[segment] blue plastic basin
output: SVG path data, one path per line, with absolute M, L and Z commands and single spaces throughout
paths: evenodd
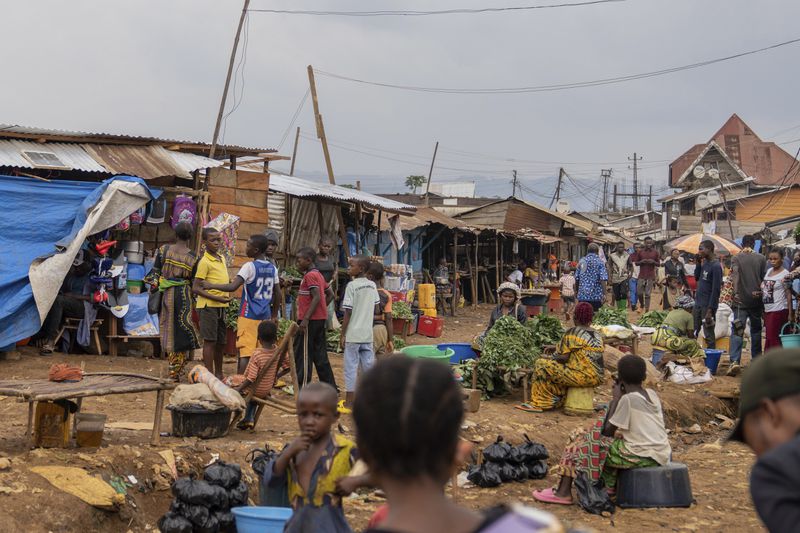
M 439 350 L 445 351 L 450 348 L 455 353 L 451 356 L 450 361 L 451 364 L 458 364 L 465 360 L 475 359 L 477 356 L 470 343 L 442 343 L 437 346 Z
M 282 533 L 286 523 L 292 515 L 293 511 L 291 508 L 281 507 L 270 507 L 247 506 L 232 508 L 231 511 L 235 517 L 236 526 L 238 533 Z

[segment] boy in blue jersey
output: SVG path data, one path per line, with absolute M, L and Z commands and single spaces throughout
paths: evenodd
M 246 255 L 253 260 L 243 264 L 233 281 L 226 285 L 217 285 L 203 284 L 205 289 L 214 289 L 230 292 L 235 291 L 242 287 L 240 312 L 237 321 L 237 347 L 239 351 L 238 373 L 243 373 L 251 356 L 258 346 L 258 327 L 261 321 L 276 319 L 280 299 L 280 286 L 277 267 L 268 260 L 266 253 L 269 247 L 274 247 L 274 237 L 256 233 L 247 240 Z

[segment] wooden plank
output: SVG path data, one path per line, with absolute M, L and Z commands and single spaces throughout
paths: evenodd
M 267 192 L 269 187 L 269 174 L 256 172 L 242 171 L 236 171 L 236 189 L 248 189 Z
M 221 213 L 225 212 L 239 217 L 244 222 L 262 223 L 266 225 L 268 221 L 268 213 L 266 208 L 259 208 L 244 206 L 240 206 L 229 204 L 211 204 L 211 217 L 212 219 Z
M 264 234 L 268 228 L 267 224 L 262 222 L 252 222 L 240 221 L 239 230 L 238 234 L 240 239 L 246 239 L 250 236 L 256 234 Z
M 236 199 L 236 192 L 237 194 L 236 188 L 216 186 L 209 186 L 210 197 L 212 203 L 229 204 L 237 204 Z
M 237 185 L 237 175 L 236 171 L 218 167 L 216 168 L 211 168 L 209 174 L 209 185 L 235 188 Z
M 160 444 L 160 427 L 164 404 L 165 391 L 163 390 L 158 390 L 157 394 L 153 427 L 151 437 L 151 445 L 156 446 Z
M 242 189 L 235 189 L 235 199 L 234 203 L 237 205 L 255 207 L 262 209 L 268 209 L 268 203 L 267 196 L 269 194 L 265 191 Z

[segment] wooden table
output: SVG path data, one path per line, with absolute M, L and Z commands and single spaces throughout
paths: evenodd
M 34 408 L 36 402 L 75 399 L 80 413 L 82 399 L 86 397 L 145 392 L 155 391 L 157 393 L 153 427 L 151 435 L 151 445 L 158 445 L 160 441 L 160 426 L 164 403 L 165 391 L 175 388 L 174 382 L 151 376 L 119 372 L 98 372 L 94 373 L 85 373 L 81 382 L 53 382 L 46 379 L 0 380 L 0 394 L 17 397 L 19 402 L 29 402 L 28 412 L 27 435 L 32 446 L 33 443 L 33 428 Z
M 118 355 L 118 342 L 122 342 L 127 343 L 131 340 L 136 341 L 155 341 L 160 350 L 154 352 L 154 357 L 159 358 L 161 354 L 160 336 L 143 336 L 129 335 L 125 334 L 124 329 L 119 335 L 119 327 L 118 318 L 109 313 L 108 321 L 109 323 L 109 334 L 107 335 L 109 355 L 115 357 Z

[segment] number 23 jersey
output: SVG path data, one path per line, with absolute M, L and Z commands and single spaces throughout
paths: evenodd
M 271 318 L 271 306 L 274 288 L 279 282 L 278 271 L 274 264 L 266 260 L 255 260 L 244 264 L 237 275 L 243 279 L 244 283 L 242 294 L 240 316 L 257 320 L 266 320 Z

